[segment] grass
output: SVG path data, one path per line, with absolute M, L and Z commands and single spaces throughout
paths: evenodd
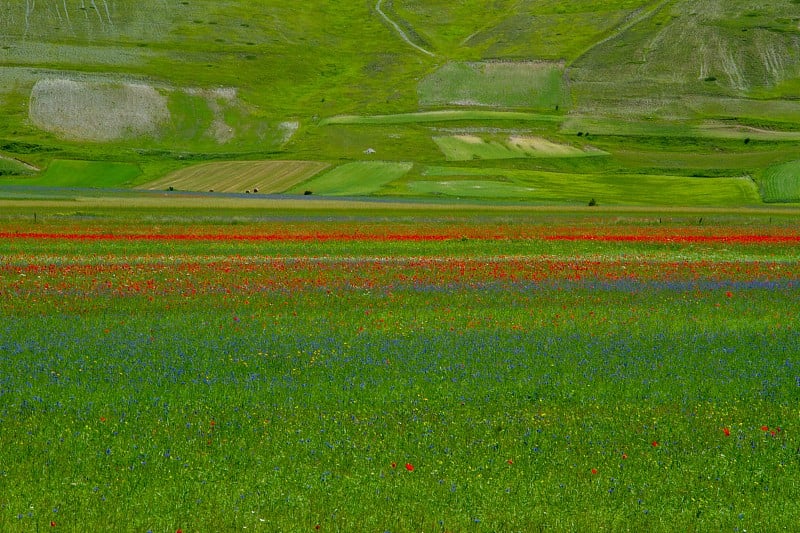
M 568 91 L 563 84 L 564 72 L 563 66 L 556 63 L 546 63 L 520 62 L 506 63 L 488 62 L 486 63 L 449 63 L 421 81 L 418 88 L 420 104 L 424 106 L 451 106 L 456 105 L 538 109 L 550 111 L 561 108 L 566 109 L 569 103 Z
M 0 155 L 0 176 L 10 176 L 31 175 L 35 173 L 35 169 L 25 165 L 14 159 L 4 157 Z
M 241 192 L 248 190 L 261 193 L 271 194 L 283 192 L 321 172 L 329 166 L 325 163 L 304 161 L 232 161 L 207 163 L 191 166 L 171 173 L 163 178 L 147 183 L 142 187 L 151 190 L 164 190 L 170 188 L 188 191 Z
M 404 176 L 412 167 L 411 163 L 379 162 L 360 162 L 341 165 L 323 174 L 302 183 L 288 190 L 289 193 L 300 194 L 310 190 L 314 195 L 348 196 L 368 195 L 380 191 L 383 186 Z
M 481 137 L 473 135 L 458 135 L 456 136 L 436 137 L 432 138 L 445 155 L 448 161 L 467 161 L 475 159 L 483 160 L 523 158 L 527 157 L 540 158 L 555 157 L 560 158 L 579 157 L 591 155 L 608 155 L 601 151 L 586 151 L 569 145 L 554 143 L 546 139 L 535 137 L 512 136 L 508 138 L 487 140 Z
M 585 204 L 594 198 L 599 204 L 622 205 L 687 205 L 700 206 L 723 205 L 754 205 L 760 203 L 757 187 L 751 180 L 743 178 L 689 178 L 670 176 L 643 175 L 554 173 L 550 172 L 498 169 L 478 169 L 447 167 L 428 167 L 424 172 L 424 180 L 415 181 L 408 184 L 409 191 L 456 196 L 470 196 L 483 195 L 488 198 L 501 198 L 534 201 L 548 203 Z
M 800 64 L 793 50 L 791 33 L 796 31 L 796 23 L 791 20 L 796 7 L 790 0 L 775 2 L 757 16 L 742 16 L 748 9 L 747 3 L 742 1 L 729 2 L 720 10 L 714 1 L 696 2 L 681 1 L 670 6 L 665 3 L 651 14 L 613 38 L 597 44 L 571 64 L 571 87 L 578 100 L 577 108 L 590 109 L 593 101 L 605 100 L 607 112 L 614 108 L 644 115 L 657 113 L 658 107 L 668 104 L 685 113 L 694 107 L 695 95 L 711 100 L 730 98 L 744 100 L 757 87 L 774 85 L 784 79 L 797 77 Z
M 0 179 L 0 184 L 7 185 L 20 185 L 44 187 L 89 188 L 117 188 L 130 186 L 142 172 L 141 168 L 136 164 L 120 162 L 83 161 L 65 160 L 53 160 L 47 168 L 38 176 L 23 178 Z
M 5 532 L 43 529 L 226 530 L 230 529 L 309 530 L 525 530 L 541 526 L 555 530 L 636 528 L 646 531 L 780 529 L 798 518 L 797 405 L 798 247 L 793 245 L 702 241 L 689 245 L 669 241 L 679 236 L 797 235 L 796 215 L 772 219 L 760 209 L 745 217 L 716 212 L 703 224 L 687 213 L 497 211 L 417 211 L 403 215 L 381 209 L 316 212 L 178 209 L 167 206 L 156 211 L 130 207 L 67 213 L 54 208 L 34 221 L 13 210 L 0 211 L 0 231 L 140 236 L 144 239 L 0 238 L 0 313 L 2 317 L 3 435 L 0 478 L 15 488 L 1 499 L 0 526 Z M 548 241 L 546 235 L 640 236 L 642 241 Z M 145 239 L 170 234 L 188 236 L 217 235 L 221 240 Z M 247 241 L 244 236 L 294 236 L 297 240 Z M 444 240 L 413 240 L 439 234 Z
M 405 179 L 427 165 L 446 165 L 449 160 L 496 166 L 561 173 L 587 174 L 740 176 L 758 174 L 768 167 L 797 159 L 790 146 L 797 140 L 800 106 L 790 99 L 800 68 L 792 48 L 793 4 L 783 0 L 755 10 L 736 0 L 719 9 L 714 2 L 678 3 L 671 7 L 655 1 L 619 0 L 612 2 L 522 2 L 474 0 L 459 5 L 443 2 L 383 2 L 386 13 L 416 42 L 426 45 L 436 56 L 425 55 L 411 48 L 368 2 L 344 6 L 331 0 L 319 1 L 302 13 L 274 0 L 256 3 L 198 1 L 187 4 L 146 0 L 135 5 L 65 10 L 46 3 L 8 3 L 0 28 L 0 150 L 45 169 L 54 160 L 125 161 L 140 167 L 142 174 L 122 186 L 139 186 L 196 162 L 246 160 L 370 161 L 369 147 L 381 161 L 411 162 L 416 165 Z M 106 143 L 64 139 L 59 128 L 47 134 L 32 122 L 31 94 L 37 84 L 57 112 L 42 114 L 55 126 L 69 118 L 55 116 L 69 94 L 91 96 L 67 115 Z M 575 162 L 505 142 L 510 136 L 547 138 L 556 144 L 595 146 L 611 155 Z M 152 125 L 140 130 L 131 116 L 106 112 L 123 98 L 126 83 L 160 103 Z M 480 136 L 488 142 L 469 146 L 454 139 L 462 135 Z M 63 92 L 56 78 L 75 82 L 74 93 Z M 133 132 L 153 132 L 134 138 Z M 23 151 L 6 150 L 5 143 Z
M 437 111 L 416 112 L 397 114 L 368 116 L 345 115 L 332 117 L 321 121 L 319 125 L 351 125 L 355 124 L 366 125 L 376 125 L 426 123 L 442 123 L 460 121 L 464 122 L 477 121 L 503 121 L 560 122 L 564 118 L 558 115 L 524 112 L 480 110 L 441 110 Z
M 535 58 L 557 60 L 571 59 L 581 54 L 586 47 L 603 38 L 635 10 L 649 3 L 641 0 L 605 2 L 491 2 L 485 0 L 455 5 L 443 1 L 395 4 L 396 13 L 445 56 L 461 59 L 474 60 L 478 58 L 508 59 Z
M 770 167 L 763 171 L 758 180 L 762 196 L 765 202 L 796 202 L 800 201 L 800 160 Z
M 452 181 L 413 181 L 408 184 L 408 188 L 411 192 L 423 195 L 442 195 L 467 198 L 510 198 L 523 200 L 531 198 L 537 191 L 534 187 L 493 180 L 474 180 L 464 179 Z

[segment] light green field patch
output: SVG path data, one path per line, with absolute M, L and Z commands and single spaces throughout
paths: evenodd
M 685 122 L 675 122 L 635 120 L 624 120 L 575 116 L 564 121 L 561 128 L 561 132 L 567 134 L 579 134 L 586 135 L 590 134 L 649 137 L 687 137 L 717 139 L 746 139 L 770 141 L 800 141 L 800 132 L 762 128 L 716 120 L 707 120 L 700 124 Z
M 426 195 L 439 195 L 474 198 L 531 198 L 535 193 L 535 188 L 500 181 L 484 180 L 445 180 L 443 181 L 415 181 L 408 184 L 409 189 L 414 192 Z
M 486 141 L 480 137 L 469 135 L 457 135 L 455 136 L 434 137 L 433 140 L 445 155 L 447 160 L 452 161 L 466 161 L 476 159 L 507 159 L 525 157 L 521 151 L 514 150 L 503 143 L 496 141 Z
M 631 120 L 623 120 L 611 118 L 580 116 L 574 116 L 564 121 L 561 128 L 561 133 L 587 135 L 591 134 L 610 135 L 633 136 L 674 137 L 689 137 L 695 134 L 694 129 L 688 124 L 676 122 Z
M 726 139 L 746 139 L 770 141 L 800 141 L 800 131 L 783 131 L 760 128 L 738 125 L 733 125 L 710 121 L 695 129 L 698 137 L 704 137 Z
M 339 166 L 328 172 L 292 188 L 287 192 L 300 194 L 309 191 L 316 195 L 346 196 L 357 195 L 368 195 L 378 192 L 383 186 L 404 176 L 413 167 L 412 163 L 400 162 L 355 162 Z
M 759 181 L 762 197 L 765 202 L 796 202 L 800 201 L 800 160 L 773 166 L 764 170 L 761 175 Z
M 690 98 L 687 103 L 693 111 L 709 117 L 728 118 L 744 118 L 756 120 L 765 120 L 783 122 L 800 122 L 800 102 L 793 100 L 758 100 L 739 98 L 708 98 Z
M 570 145 L 555 143 L 542 137 L 513 135 L 505 139 L 495 140 L 487 140 L 475 135 L 456 135 L 452 136 L 433 137 L 434 141 L 449 161 L 466 161 L 476 159 L 550 158 L 578 157 L 596 155 L 604 155 L 607 153 L 600 150 L 590 149 L 584 150 Z
M 327 163 L 308 161 L 230 161 L 199 164 L 176 171 L 160 179 L 147 183 L 142 187 L 151 190 L 165 190 L 171 187 L 176 190 L 195 191 L 237 192 L 255 191 L 269 194 L 283 192 L 317 174 L 329 166 Z
M 118 188 L 128 186 L 143 172 L 138 165 L 131 163 L 95 161 L 61 160 L 53 160 L 44 172 L 38 176 L 29 178 L 0 179 L 0 184 L 13 185 L 23 185 L 48 187 L 103 188 Z
M 397 114 L 365 116 L 353 115 L 341 115 L 320 121 L 320 125 L 370 124 L 379 125 L 470 121 L 522 121 L 558 123 L 564 120 L 562 116 L 546 114 L 508 111 L 470 110 L 444 110 L 440 111 L 418 112 Z
M 421 81 L 418 90 L 420 103 L 425 106 L 457 105 L 472 106 L 483 106 L 507 108 L 529 108 L 553 110 L 557 107 L 564 106 L 569 102 L 568 92 L 563 84 L 563 64 L 548 62 L 481 62 L 479 63 L 449 63 Z
M 428 167 L 424 174 L 431 181 L 408 183 L 409 191 L 415 193 L 423 192 L 452 196 L 478 196 L 477 190 L 484 198 L 525 200 L 551 204 L 586 204 L 593 198 L 601 205 L 707 206 L 742 206 L 759 204 L 760 200 L 755 184 L 747 178 L 693 178 L 659 175 L 575 174 L 525 170 L 440 167 Z

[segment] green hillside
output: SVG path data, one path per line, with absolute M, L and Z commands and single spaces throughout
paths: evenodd
M 739 187 L 743 178 L 762 194 L 755 202 L 795 201 L 795 195 L 768 193 L 762 181 L 768 169 L 800 159 L 800 4 L 793 0 L 760 3 L 747 0 L 588 1 L 472 0 L 459 2 L 400 0 L 357 2 L 316 1 L 299 6 L 279 1 L 143 0 L 135 3 L 121 0 L 0 0 L 0 156 L 4 156 L 0 187 L 48 184 L 48 174 L 30 176 L 58 159 L 134 165 L 142 173 L 134 180 L 103 179 L 94 172 L 59 178 L 50 184 L 142 186 L 181 168 L 209 160 L 303 160 L 343 167 L 333 174 L 343 190 L 433 195 L 437 187 L 403 185 L 424 180 L 430 169 L 469 163 L 489 181 L 509 170 L 563 174 L 563 182 L 615 183 L 612 202 L 650 204 L 653 197 L 619 176 L 736 179 L 723 187 Z M 413 166 L 390 181 L 379 171 L 368 185 L 362 167 L 348 164 L 366 160 Z M 521 201 L 549 203 L 554 198 L 499 185 L 485 190 L 502 190 Z M 522 148 L 509 139 L 538 139 L 541 146 L 564 146 L 563 155 Z M 781 190 L 794 191 L 794 174 L 781 171 Z M 464 197 L 480 198 L 473 187 Z M 299 184 L 284 192 L 310 189 Z M 446 193 L 458 197 L 458 187 Z

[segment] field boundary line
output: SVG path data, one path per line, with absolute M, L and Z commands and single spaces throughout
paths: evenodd
M 382 11 L 381 6 L 384 0 L 377 0 L 375 7 L 376 12 L 387 22 L 393 27 L 396 32 L 405 42 L 419 51 L 432 57 L 436 57 L 434 53 L 414 43 L 407 35 L 398 24 Z

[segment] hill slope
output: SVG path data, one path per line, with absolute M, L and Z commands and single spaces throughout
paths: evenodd
M 417 181 L 426 175 L 425 165 L 448 165 L 450 139 L 474 138 L 476 146 L 507 146 L 512 137 L 536 138 L 567 147 L 566 153 L 595 153 L 599 157 L 562 159 L 503 151 L 502 161 L 493 161 L 493 151 L 474 152 L 475 164 L 492 177 L 498 167 L 568 173 L 609 175 L 615 172 L 686 176 L 759 177 L 766 168 L 800 159 L 795 132 L 800 123 L 800 5 L 794 0 L 777 0 L 768 4 L 746 0 L 638 0 L 592 1 L 474 0 L 459 2 L 400 0 L 359 2 L 313 1 L 300 6 L 277 1 L 175 0 L 0 0 L 0 153 L 44 168 L 54 159 L 116 160 L 136 163 L 143 171 L 142 182 L 203 159 L 306 159 L 333 163 L 369 159 L 418 163 L 410 172 L 386 191 L 403 191 L 403 180 Z M 403 114 L 445 109 L 534 112 L 534 119 L 475 113 L 444 120 L 444 116 Z M 328 120 L 341 115 L 376 116 L 371 122 L 349 123 Z M 6 173 L 30 173 L 30 168 L 9 164 Z M 407 117 L 399 121 L 380 118 L 390 115 Z M 431 188 L 414 186 L 408 194 Z M 728 154 L 715 163 L 713 154 Z

